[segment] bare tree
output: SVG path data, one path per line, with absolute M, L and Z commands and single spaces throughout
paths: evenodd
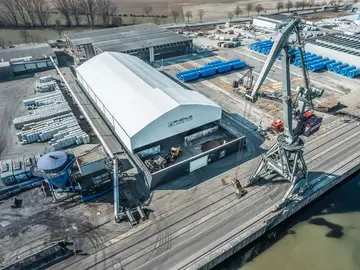
M 32 43 L 37 43 L 41 42 L 41 37 L 38 35 L 31 35 L 31 37 L 30 38 Z
M 0 37 L 0 48 L 3 48 L 5 45 L 5 40 L 4 39 Z
M 96 9 L 97 9 L 96 5 L 95 0 L 80 0 L 80 7 L 83 14 L 86 15 L 86 20 L 87 18 L 88 25 L 94 28 L 95 20 Z
M 137 24 L 137 17 L 133 16 L 132 17 L 131 15 L 130 20 L 133 25 Z
M 59 19 L 56 19 L 55 24 L 55 29 L 58 33 L 60 39 L 62 38 L 62 34 L 63 30 L 61 23 Z
M 1 0 L 0 3 L 0 5 L 3 10 L 4 17 L 10 25 L 19 26 L 19 23 L 17 15 L 17 8 L 15 2 L 12 0 Z
M 152 6 L 148 5 L 144 7 L 143 10 L 145 13 L 148 18 L 149 16 L 149 15 L 152 11 L 153 10 Z
M 50 16 L 49 9 L 50 9 L 48 4 L 45 1 L 47 0 L 30 0 L 33 4 L 34 11 L 39 21 L 41 26 L 43 27 L 47 26 L 48 21 Z
M 282 1 L 280 1 L 276 3 L 276 8 L 278 11 L 279 12 L 281 8 L 282 10 L 284 7 L 284 5 Z
M 36 17 L 35 6 L 33 0 L 27 0 L 23 1 L 23 7 L 24 9 L 27 13 L 30 19 L 33 26 L 36 26 L 37 24 Z
M 14 25 L 12 16 L 8 14 L 8 13 L 1 9 L 3 8 L 0 6 L 0 26 L 12 26 Z
M 233 19 L 234 15 L 235 14 L 231 11 L 228 11 L 230 12 L 227 12 L 227 18 L 228 16 L 230 23 L 232 19 Z
M 16 11 L 20 17 L 23 22 L 23 25 L 27 26 L 29 25 L 28 20 L 28 18 L 26 10 L 24 8 L 24 2 L 28 1 L 26 0 L 13 0 L 13 3 L 16 9 Z
M 327 5 L 327 1 L 322 1 L 321 5 L 323 6 Z M 356 1 L 357 1 L 358 0 L 356 0 Z
M 264 10 L 263 6 L 260 4 L 256 4 L 255 9 L 255 10 L 258 14 L 258 16 L 260 12 Z
M 239 5 L 235 7 L 237 8 L 234 9 L 234 13 L 236 16 L 237 18 L 241 13 L 242 15 L 242 10 Z
M 359 0 L 353 0 L 354 5 L 355 4 L 358 3 Z
M 122 19 L 122 17 L 120 16 L 115 16 L 113 19 L 112 25 L 113 24 L 115 26 L 121 26 L 123 22 Z
M 328 3 L 332 6 L 336 4 L 336 0 L 332 0 Z
M 191 11 L 186 11 L 185 16 L 187 19 L 188 24 L 190 19 L 191 17 L 192 19 L 192 15 L 193 16 Z
M 113 16 L 116 10 L 116 5 L 110 0 L 96 0 L 97 8 L 98 11 L 102 20 L 104 26 L 108 26 L 110 22 L 111 17 Z
M 303 10 L 308 4 L 307 0 L 301 0 L 301 6 Z
M 248 3 L 245 8 L 245 9 L 248 13 L 248 18 L 249 16 L 250 11 L 254 10 L 253 9 L 253 4 L 252 3 Z
M 156 15 L 153 19 L 154 23 L 158 25 L 161 23 L 161 19 L 160 16 Z
M 310 8 L 315 5 L 315 0 L 309 0 L 307 3 L 309 7 Z
M 286 6 L 288 13 L 290 9 L 294 7 L 292 6 L 294 6 L 292 1 L 288 0 L 290 1 L 287 1 L 285 4 L 285 8 Z
M 53 0 L 53 3 L 54 5 L 65 18 L 67 27 L 72 25 L 71 16 L 72 11 L 71 10 L 71 6 L 70 1 L 72 0 Z
M 179 13 L 177 10 L 172 10 L 171 13 L 172 18 L 173 16 L 174 23 L 176 23 L 176 21 L 180 14 Z
M 81 6 L 81 1 L 79 0 L 68 0 L 69 2 L 70 7 L 70 11 L 73 16 L 75 20 L 76 26 L 80 26 L 80 14 L 82 13 Z
M 203 17 L 205 13 L 206 12 L 202 9 L 199 9 L 197 12 L 197 14 L 201 22 L 202 22 Z
M 29 42 L 31 38 L 31 33 L 30 35 L 29 30 L 25 29 L 21 29 L 23 30 L 20 30 L 20 35 L 22 39 L 23 42 L 25 43 L 29 43 Z

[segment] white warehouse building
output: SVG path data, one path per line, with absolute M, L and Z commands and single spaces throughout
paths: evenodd
M 287 24 L 287 23 L 294 17 L 281 14 L 272 14 L 268 15 L 260 15 L 254 18 L 252 22 L 254 26 L 265 28 L 271 30 L 276 30 Z
M 137 57 L 126 54 L 113 52 L 104 52 L 87 61 L 76 69 L 77 79 L 87 93 L 112 126 L 115 132 L 129 151 L 133 153 L 157 142 L 221 119 L 222 108 L 197 92 L 186 89 Z

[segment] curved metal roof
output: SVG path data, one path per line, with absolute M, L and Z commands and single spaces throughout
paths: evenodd
M 221 107 L 196 91 L 187 90 L 183 87 L 137 57 L 126 54 L 113 52 L 105 52 L 92 58 L 77 68 L 77 72 L 96 95 L 101 102 L 111 113 L 125 131 L 128 136 L 130 137 L 136 134 L 142 129 L 166 113 L 182 105 L 191 105 L 208 106 L 216 108 Z

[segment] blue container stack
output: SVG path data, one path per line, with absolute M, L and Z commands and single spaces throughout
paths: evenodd
M 187 70 L 182 72 L 178 72 L 176 73 L 176 77 L 180 80 L 184 81 L 184 82 L 193 80 L 198 78 L 199 76 L 199 72 L 196 71 L 196 69 L 190 69 L 192 70 Z
M 227 72 L 231 70 L 237 70 L 246 67 L 246 62 L 239 59 L 234 59 L 224 62 L 226 61 L 217 60 L 209 62 L 208 62 L 203 66 L 198 68 L 176 73 L 176 77 L 180 80 L 186 82 L 198 79 L 199 78 L 203 78 L 215 75 L 217 73 L 219 74 Z
M 200 73 L 195 69 L 190 69 L 192 70 L 187 70 L 182 72 L 178 72 L 176 73 L 176 77 L 180 80 L 184 81 L 185 82 L 197 79 L 198 77 L 199 79 Z
M 207 66 L 215 67 L 215 66 L 223 64 L 224 63 L 220 60 L 216 60 L 214 61 L 208 62 L 204 65 Z
M 248 44 L 248 48 L 254 51 L 261 53 L 265 55 L 268 55 L 273 45 L 274 41 L 272 40 L 264 40 L 262 41 L 256 42 L 249 45 Z
M 339 65 L 335 67 L 334 66 L 333 72 L 338 73 L 339 74 L 341 70 L 341 69 L 349 67 L 349 65 L 347 64 L 341 64 L 343 65 Z
M 360 75 L 360 69 L 355 66 L 350 66 L 349 64 L 340 62 L 333 59 L 325 58 L 319 55 L 313 54 L 310 52 L 303 53 L 305 68 L 312 72 L 323 70 L 328 70 L 347 77 L 353 78 Z M 268 56 L 273 45 L 274 41 L 270 40 L 265 40 L 257 42 L 248 45 L 249 49 L 260 53 Z M 296 47 L 295 49 L 291 48 L 288 56 L 295 55 L 295 60 L 291 63 L 295 66 L 300 68 L 301 66 L 300 52 Z M 276 58 L 281 60 L 281 54 Z
M 224 64 L 218 65 L 215 67 L 217 71 L 217 73 L 224 73 L 230 71 L 232 67 L 231 64 L 226 63 Z
M 226 63 L 229 63 L 230 64 L 233 70 L 245 68 L 243 67 L 246 67 L 246 62 L 244 61 L 239 60 L 241 59 L 233 59 L 235 60 L 231 60 Z
M 209 66 L 205 66 L 197 69 L 199 71 L 200 75 L 200 77 L 206 77 L 211 76 L 215 74 L 216 74 L 216 69 L 213 67 Z
M 356 68 L 356 66 L 349 66 L 351 67 L 346 67 L 342 69 L 341 68 L 340 74 L 343 76 L 347 76 L 348 72 L 352 70 L 355 70 Z
M 348 71 L 347 76 L 347 77 L 351 78 L 355 78 L 353 77 L 360 75 L 360 68 L 356 69 Z

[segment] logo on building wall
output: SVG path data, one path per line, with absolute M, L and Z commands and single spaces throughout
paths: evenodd
M 177 125 L 182 124 L 186 122 L 190 121 L 194 118 L 193 117 L 191 114 L 190 116 L 181 118 L 170 122 L 168 124 L 169 129 L 171 127 L 173 127 Z

